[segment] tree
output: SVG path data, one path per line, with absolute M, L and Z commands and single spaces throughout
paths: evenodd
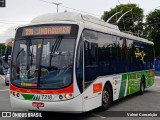
M 5 44 L 0 44 L 0 57 L 4 55 L 5 53 L 5 48 L 6 48 Z
M 159 53 L 160 49 L 160 10 L 157 10 L 156 8 L 156 10 L 150 13 L 149 14 L 147 17 L 146 22 L 146 26 L 144 36 L 146 36 L 147 39 L 153 41 L 154 43 L 155 50 L 155 54 L 156 58 L 160 58 L 160 51 Z
M 119 17 L 126 12 L 132 9 L 132 12 L 130 12 L 123 17 L 118 24 L 119 29 L 122 31 L 130 31 L 134 33 L 138 33 L 143 30 L 143 9 L 138 7 L 138 5 L 134 4 L 122 4 L 120 5 L 119 5 L 114 8 L 113 8 L 109 11 L 105 11 L 101 18 L 106 21 L 114 14 L 117 12 L 121 11 L 122 9 L 122 13 L 121 13 L 117 15 L 113 18 L 112 17 L 111 21 L 108 23 L 115 24 Z

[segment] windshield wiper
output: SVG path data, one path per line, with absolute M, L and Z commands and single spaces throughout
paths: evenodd
M 29 38 L 27 38 L 26 42 L 27 40 L 27 51 L 29 56 L 32 56 L 32 51 L 31 53 L 30 47 L 32 44 L 31 39 Z
M 62 40 L 62 36 L 61 36 L 57 38 L 55 42 L 52 46 L 50 54 L 50 58 L 49 65 L 51 68 L 51 64 L 53 56 L 55 56 L 55 53 L 58 49 Z
M 24 49 L 23 47 L 18 53 L 16 57 L 16 66 L 17 64 L 17 59 L 21 52 L 25 50 Z

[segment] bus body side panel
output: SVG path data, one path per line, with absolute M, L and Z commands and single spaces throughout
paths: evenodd
M 83 102 L 84 100 L 84 105 L 85 111 L 88 111 L 96 108 L 101 106 L 102 104 L 102 92 L 106 82 L 110 82 L 112 86 L 113 93 L 113 101 L 117 100 L 124 97 L 134 93 L 140 91 L 140 84 L 142 75 L 146 76 L 145 77 L 146 87 L 149 87 L 153 85 L 154 83 L 154 70 L 146 70 L 144 71 L 140 71 L 128 73 L 118 74 L 119 75 L 105 76 L 101 76 L 96 79 L 91 85 L 89 85 L 83 93 L 82 96 Z
M 111 76 L 105 77 L 107 76 L 97 78 L 90 86 L 87 87 L 89 88 L 85 88 L 87 89 L 83 92 L 82 96 L 84 101 L 84 105 L 85 111 L 88 111 L 96 108 L 101 106 L 102 104 L 102 93 L 104 86 L 107 81 L 111 83 L 113 91 L 113 94 L 112 92 L 114 100 L 118 99 L 119 95 L 120 88 L 121 84 L 121 79 L 122 75 L 114 75 L 116 76 Z
M 145 72 L 145 77 L 146 81 L 145 79 L 145 83 L 146 87 L 145 85 L 146 88 L 150 87 L 154 84 L 155 74 L 154 69 L 150 70 Z

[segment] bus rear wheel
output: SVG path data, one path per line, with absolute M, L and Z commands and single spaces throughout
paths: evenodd
M 140 95 L 143 95 L 145 90 L 145 83 L 144 79 L 142 79 L 140 85 Z
M 106 110 L 110 107 L 111 103 L 111 99 L 112 101 L 111 97 L 112 95 L 111 94 L 111 90 L 109 85 L 106 85 L 103 90 L 102 95 L 102 106 L 99 108 L 102 110 Z

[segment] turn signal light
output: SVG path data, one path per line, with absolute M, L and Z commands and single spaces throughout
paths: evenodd
M 13 96 L 15 96 L 15 92 L 12 92 Z

